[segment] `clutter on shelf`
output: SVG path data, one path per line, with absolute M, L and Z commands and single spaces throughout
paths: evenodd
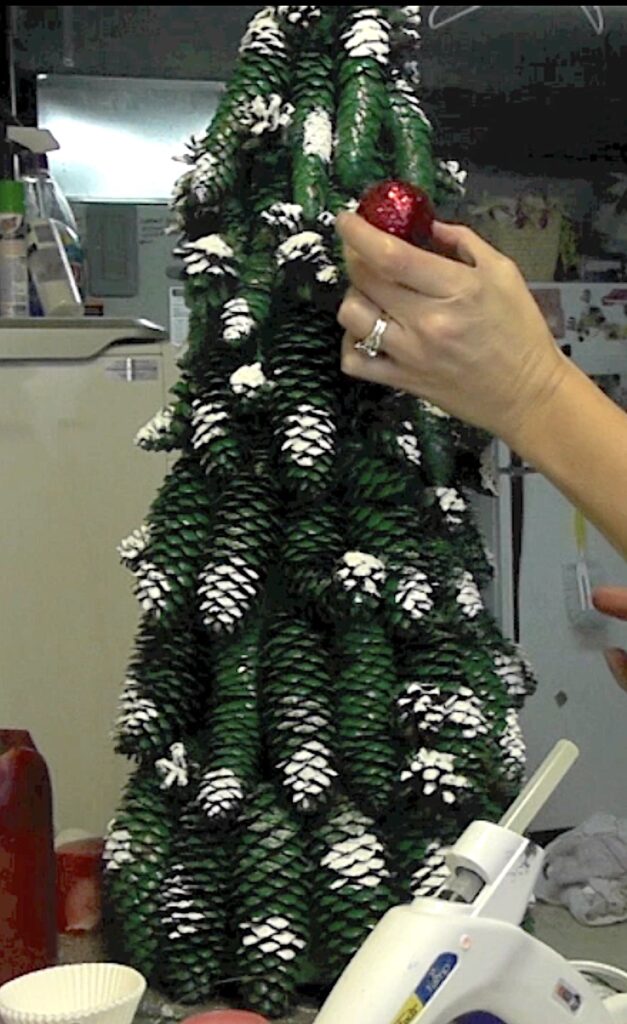
M 577 265 L 578 257 L 575 230 L 561 203 L 540 193 L 526 193 L 515 197 L 485 197 L 480 203 L 469 208 L 472 225 L 485 239 L 516 262 L 526 279 L 538 281 L 554 280 L 559 263 L 565 276 Z

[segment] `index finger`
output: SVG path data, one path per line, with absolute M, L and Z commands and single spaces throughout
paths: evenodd
M 444 298 L 455 294 L 467 285 L 473 269 L 459 262 L 412 245 L 371 225 L 362 216 L 342 212 L 336 219 L 337 230 L 345 244 L 362 258 L 379 277 L 431 297 Z
M 608 587 L 596 587 L 592 595 L 595 608 L 604 614 L 620 619 L 627 620 L 627 588 L 623 587 Z

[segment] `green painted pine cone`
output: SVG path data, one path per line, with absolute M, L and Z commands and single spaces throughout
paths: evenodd
M 338 639 L 339 673 L 336 682 L 335 702 L 337 717 L 338 745 L 344 782 L 353 796 L 376 813 L 386 809 L 393 789 L 398 765 L 398 753 L 391 735 L 391 720 L 394 697 L 398 689 L 392 648 L 382 628 L 371 621 L 366 629 L 361 625 L 354 625 Z
M 283 30 L 272 8 L 265 8 L 252 19 L 240 45 L 240 59 L 216 114 L 205 136 L 194 145 L 191 155 L 191 169 L 182 176 L 176 188 L 174 204 L 180 215 L 189 223 L 207 210 L 219 215 L 221 198 L 229 191 L 233 190 L 240 172 L 243 149 L 242 144 L 248 134 L 251 104 L 272 94 L 283 95 L 289 65 Z
M 395 153 L 395 166 L 400 177 L 425 190 L 430 196 L 434 195 L 436 183 L 436 169 L 431 147 L 432 127 L 423 110 L 415 88 L 401 75 L 393 73 L 392 86 L 389 95 L 390 109 L 388 114 Z
M 333 60 L 332 56 L 321 51 L 320 45 L 314 36 L 310 41 L 310 50 L 300 54 L 294 84 L 295 110 L 291 134 L 291 141 L 293 157 L 292 190 L 294 202 L 302 207 L 304 222 L 313 223 L 328 206 L 329 172 L 333 146 L 333 117 L 334 113 Z
M 418 438 L 418 442 L 421 452 L 421 464 L 427 482 L 435 487 L 447 487 L 451 485 L 455 471 L 455 438 L 450 417 L 428 403 L 417 401 L 415 405 L 412 419 Z
M 135 593 L 144 611 L 152 613 L 156 618 L 165 621 L 174 616 L 189 616 L 190 590 L 194 585 L 196 574 L 207 544 L 211 505 L 205 477 L 195 457 L 183 455 L 168 475 L 152 507 L 147 524 L 148 532 L 146 545 L 132 564 L 132 570 L 136 578 Z
M 235 296 L 226 302 L 221 313 L 222 338 L 225 343 L 234 348 L 250 347 L 258 332 L 263 326 L 269 314 L 275 269 L 272 252 L 263 246 L 263 231 L 258 239 L 253 240 L 252 249 L 242 268 L 239 288 Z
M 296 997 L 296 988 L 309 938 L 309 915 L 310 899 L 308 870 L 303 841 L 296 822 L 278 806 L 272 787 L 264 786 L 259 789 L 247 807 L 241 834 L 236 848 L 233 909 L 237 932 L 237 947 L 235 953 L 235 971 L 242 978 L 241 991 L 246 1004 L 258 1012 L 273 1017 L 285 1016 Z
M 286 798 L 296 810 L 308 813 L 319 810 L 333 793 L 337 777 L 335 750 L 335 710 L 332 695 L 332 685 L 324 649 L 323 637 L 308 623 L 291 615 L 276 617 L 271 626 L 264 652 L 263 667 L 262 708 L 269 754 L 279 783 Z
M 207 715 L 207 732 L 206 753 L 201 763 L 200 780 L 196 801 L 206 823 L 213 827 L 224 826 L 238 813 L 247 794 L 258 780 L 260 756 L 260 724 L 258 710 L 258 671 L 260 627 L 258 622 L 252 622 L 239 634 L 214 647 L 214 683 Z
M 204 706 L 206 661 L 201 637 L 193 630 L 181 628 L 169 631 L 148 615 L 143 618 L 136 640 L 135 651 L 129 667 L 126 681 L 121 695 L 116 730 L 116 750 L 136 759 L 153 761 L 184 734 L 195 730 Z
M 393 842 L 393 851 L 399 879 L 404 889 L 404 899 L 435 896 L 451 875 L 445 863 L 445 849 L 454 843 L 462 829 L 457 830 L 444 820 L 436 820 L 432 822 L 422 821 L 419 827 L 413 827 L 404 820 Z
M 316 893 L 314 916 L 318 947 L 315 951 L 316 960 L 323 964 L 328 980 L 334 981 L 363 942 L 372 928 L 394 901 L 389 858 L 372 820 L 354 805 L 347 801 L 335 806 L 326 821 L 313 832 L 310 842 L 311 857 L 315 864 L 314 884 Z
M 411 502 L 422 488 L 420 477 L 415 477 L 397 463 L 393 462 L 385 455 L 370 450 L 355 442 L 344 447 L 342 465 L 342 476 L 343 484 L 352 496 L 355 503 L 369 506 L 390 504 L 393 506 Z
M 234 632 L 257 601 L 279 537 L 276 493 L 264 465 L 260 465 L 235 478 L 222 496 L 215 514 L 211 547 L 211 560 L 206 563 L 198 579 L 198 591 L 202 621 L 207 628 L 216 634 L 229 634 Z
M 283 324 L 267 356 L 269 369 L 274 386 L 271 401 L 271 410 L 281 474 L 289 489 L 304 496 L 320 495 L 333 483 L 336 458 L 336 422 L 342 385 L 337 352 L 329 341 L 328 329 L 332 337 L 337 335 L 337 327 L 329 317 L 316 314 L 312 320 L 305 308 L 298 315 L 307 318 L 299 323 L 289 317 Z
M 196 811 L 188 809 L 183 813 L 173 838 L 170 865 L 161 894 L 160 917 L 162 932 L 159 959 L 159 987 L 178 1002 L 189 1004 L 209 1000 L 226 974 L 228 959 L 223 936 L 227 925 L 227 880 L 230 872 L 226 847 L 216 842 L 205 830 L 203 817 Z
M 342 540 L 340 530 L 341 517 L 339 507 L 332 504 L 319 503 L 314 506 L 298 512 L 287 522 L 283 543 L 281 558 L 290 590 L 306 613 L 320 615 L 327 619 L 332 613 L 330 599 L 333 568 L 342 551 Z
M 358 8 L 348 17 L 342 37 L 344 51 L 339 73 L 340 96 L 337 118 L 338 137 L 335 161 L 335 170 L 343 187 L 357 194 L 369 183 L 383 177 L 384 164 L 381 158 L 380 135 L 388 101 L 386 81 L 386 72 L 389 56 L 389 24 L 382 14 L 382 8 Z
M 121 806 L 107 830 L 103 857 L 104 869 L 104 893 L 107 940 L 113 955 L 134 966 L 149 979 L 153 977 L 158 964 L 160 937 L 158 912 L 160 892 L 167 872 L 172 836 L 172 828 L 167 799 L 161 788 L 155 771 L 140 771 L 131 777 L 126 787 Z

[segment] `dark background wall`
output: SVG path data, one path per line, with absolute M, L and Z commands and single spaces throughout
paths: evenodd
M 515 171 L 577 176 L 624 162 L 627 151 L 625 64 L 627 32 L 627 7 L 603 7 L 607 27 L 604 36 L 597 37 L 578 6 L 538 7 L 486 7 L 436 33 L 425 27 L 422 58 L 425 101 L 446 148 L 479 164 Z M 228 76 L 245 23 L 259 7 L 235 6 L 36 7 L 26 6 L 16 8 L 16 56 L 22 74 L 44 71 L 100 75 L 221 80 Z

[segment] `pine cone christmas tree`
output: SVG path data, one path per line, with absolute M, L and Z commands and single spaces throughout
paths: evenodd
M 530 668 L 489 615 L 483 592 L 494 571 L 475 522 L 471 493 L 492 490 L 487 436 L 425 401 L 343 375 L 340 359 L 343 331 L 335 319 L 346 285 L 336 215 L 356 208 L 363 190 L 379 179 L 404 175 L 436 201 L 462 193 L 465 174 L 455 161 L 434 156 L 437 139 L 419 94 L 420 7 L 275 7 L 259 10 L 242 39 L 237 64 L 209 128 L 190 143 L 172 205 L 190 320 L 189 341 L 169 404 L 137 436 L 143 449 L 181 451 L 143 525 L 120 544 L 120 557 L 133 573 L 144 616 L 121 701 L 116 747 L 138 764 L 107 839 L 105 887 L 119 953 L 177 1000 L 200 1003 L 235 985 L 238 1000 L 271 1017 L 287 1013 L 305 974 L 329 985 L 392 902 L 435 893 L 446 877 L 444 850 L 474 816 L 496 819 L 521 783 L 525 755 L 516 714 L 534 684 Z

